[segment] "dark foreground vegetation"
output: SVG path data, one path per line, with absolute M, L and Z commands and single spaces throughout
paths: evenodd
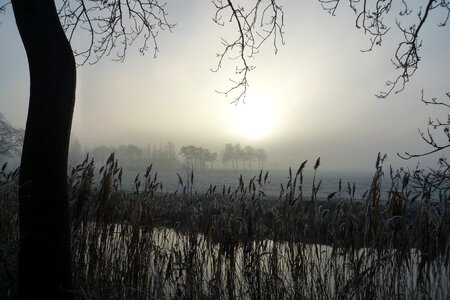
M 235 187 L 210 187 L 206 193 L 198 193 L 193 189 L 194 173 L 186 181 L 179 177 L 181 189 L 173 193 L 161 193 L 162 186 L 151 166 L 144 175 L 135 179 L 135 193 L 125 193 L 120 189 L 121 171 L 112 155 L 103 168 L 96 172 L 93 160 L 87 159 L 72 171 L 69 178 L 72 219 L 72 246 L 75 284 L 74 295 L 80 299 L 362 299 L 445 299 L 450 298 L 449 271 L 450 240 L 449 205 L 449 182 L 448 167 L 428 173 L 420 170 L 383 173 L 382 158 L 378 157 L 371 187 L 360 200 L 354 198 L 354 185 L 341 183 L 327 199 L 317 199 L 321 181 L 314 179 L 311 187 L 303 186 L 304 162 L 291 176 L 277 199 L 266 197 L 263 189 L 268 175 L 261 172 L 248 182 L 239 181 Z M 2 169 L 0 195 L 0 299 L 14 298 L 17 282 L 18 222 L 17 211 L 17 172 L 7 173 Z M 381 178 L 388 175 L 392 183 L 386 201 L 381 201 Z M 94 184 L 94 178 L 100 175 L 100 184 Z M 314 167 L 315 172 L 320 164 L 318 160 Z

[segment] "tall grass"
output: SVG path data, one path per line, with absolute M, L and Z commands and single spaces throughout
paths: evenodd
M 296 170 L 289 170 L 288 182 L 280 188 L 279 198 L 266 197 L 264 187 L 269 174 L 261 172 L 246 183 L 241 177 L 235 187 L 212 186 L 204 193 L 195 192 L 195 174 L 191 173 L 185 182 L 179 178 L 184 189 L 171 193 L 162 193 L 162 184 L 150 166 L 144 174 L 136 176 L 133 193 L 126 193 L 120 190 L 122 171 L 113 155 L 97 173 L 92 160 L 87 159 L 73 170 L 70 176 L 71 192 L 73 256 L 76 296 L 82 299 L 355 299 L 448 299 L 450 295 L 449 275 L 450 234 L 448 189 L 449 179 L 438 172 L 428 174 L 416 170 L 411 172 L 390 170 L 388 175 L 391 183 L 387 201 L 382 201 L 381 182 L 384 175 L 382 166 L 383 158 L 378 156 L 370 189 L 359 199 L 355 199 L 355 185 L 339 183 L 335 191 L 324 200 L 317 197 L 322 182 L 316 176 L 320 161 L 315 163 L 312 187 L 304 187 L 303 178 L 306 161 Z M 1 203 L 1 261 L 6 267 L 0 274 L 2 296 L 14 290 L 16 272 L 14 259 L 17 248 L 16 196 L 13 175 L 2 174 Z M 100 184 L 93 184 L 98 175 Z
M 17 271 L 18 237 L 19 233 L 18 226 L 17 204 L 18 198 L 17 190 L 18 174 L 18 170 L 11 172 L 5 172 L 7 164 L 4 164 L 0 172 L 0 299 L 6 298 L 13 298 L 15 294 L 15 289 L 17 282 Z

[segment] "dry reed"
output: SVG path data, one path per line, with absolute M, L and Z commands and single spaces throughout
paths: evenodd
M 236 187 L 212 186 L 204 193 L 195 192 L 195 176 L 191 172 L 186 185 L 180 177 L 180 184 L 185 186 L 182 192 L 162 193 L 162 184 L 150 166 L 144 174 L 136 177 L 132 194 L 120 190 L 122 171 L 112 155 L 98 173 L 99 183 L 94 185 L 96 174 L 93 161 L 88 158 L 70 173 L 74 275 L 76 286 L 76 297 L 83 299 L 384 299 L 446 299 L 450 298 L 449 271 L 450 235 L 448 187 L 450 178 L 441 172 L 427 173 L 416 170 L 411 172 L 390 170 L 389 177 L 391 183 L 386 202 L 382 200 L 383 157 L 378 157 L 371 187 L 361 199 L 355 199 L 355 187 L 350 184 L 344 185 L 340 182 L 337 190 L 326 199 L 317 198 L 321 183 L 316 178 L 319 159 L 314 166 L 314 177 L 310 194 L 306 196 L 303 178 L 306 162 L 302 163 L 296 172 L 290 170 L 287 184 L 282 186 L 278 199 L 271 199 L 264 194 L 264 186 L 269 174 L 261 172 L 246 183 L 241 177 Z M 0 272 L 1 299 L 13 294 L 15 285 L 17 240 L 16 185 L 16 174 L 7 175 L 2 171 L 0 197 L 1 212 L 0 219 L 1 246 L 0 259 L 4 271 Z

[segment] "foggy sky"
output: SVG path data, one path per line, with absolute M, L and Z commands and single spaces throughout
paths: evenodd
M 252 62 L 257 67 L 249 75 L 250 84 L 247 106 L 229 104 L 232 98 L 226 98 L 214 90 L 226 90 L 235 65 L 226 60 L 224 69 L 217 73 L 210 72 L 217 62 L 215 54 L 221 50 L 220 36 L 227 32 L 213 23 L 214 6 L 208 1 L 169 1 L 167 7 L 170 21 L 177 24 L 171 33 L 162 31 L 158 38 L 160 51 L 156 60 L 151 50 L 143 57 L 135 47 L 129 50 L 124 63 L 116 63 L 107 58 L 94 65 L 78 68 L 76 103 L 72 135 L 89 147 L 103 145 L 136 144 L 141 146 L 171 141 L 178 146 L 192 144 L 220 151 L 225 143 L 239 143 L 267 149 L 270 161 L 279 167 L 296 166 L 305 159 L 314 160 L 320 155 L 324 169 L 337 170 L 365 170 L 373 168 L 377 152 L 387 153 L 394 166 L 407 165 L 395 157 L 397 152 L 420 152 L 428 149 L 420 139 L 417 128 L 425 129 L 429 115 L 446 120 L 447 112 L 420 103 L 420 92 L 423 88 L 427 96 L 444 98 L 445 92 L 449 91 L 450 27 L 438 28 L 436 24 L 443 20 L 441 16 L 431 15 L 423 29 L 420 67 L 404 91 L 385 100 L 379 100 L 374 95 L 382 90 L 386 81 L 395 78 L 396 73 L 390 60 L 400 39 L 396 28 L 392 28 L 390 35 L 384 38 L 382 46 L 369 53 L 359 51 L 369 46 L 369 37 L 355 27 L 355 17 L 348 7 L 342 5 L 333 18 L 321 9 L 319 2 L 282 1 L 285 17 L 285 42 L 276 56 L 269 42 Z M 12 9 L 0 18 L 0 110 L 14 126 L 24 128 L 28 102 L 29 79 L 25 53 L 14 24 Z M 240 110 L 265 116 L 270 123 L 264 136 L 252 138 L 242 130 L 242 117 L 235 118 Z M 425 160 L 426 164 L 435 165 L 436 156 Z M 415 166 L 417 160 L 407 163 Z

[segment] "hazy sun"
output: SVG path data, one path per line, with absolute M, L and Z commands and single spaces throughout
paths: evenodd
M 232 118 L 234 132 L 249 139 L 261 139 L 270 135 L 274 129 L 275 109 L 274 101 L 270 96 L 255 93 L 251 94 L 248 94 L 245 103 L 240 103 L 237 105 L 230 105 L 231 120 Z

